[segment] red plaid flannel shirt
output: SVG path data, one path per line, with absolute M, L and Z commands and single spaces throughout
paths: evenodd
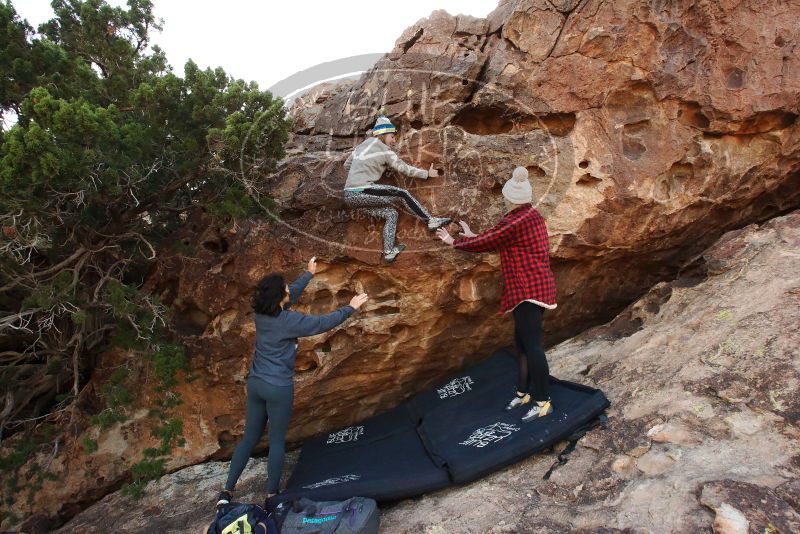
M 510 211 L 492 228 L 475 237 L 461 237 L 454 240 L 454 248 L 472 252 L 490 252 L 500 250 L 503 287 L 500 303 L 500 313 L 507 312 L 523 301 L 532 299 L 548 305 L 556 305 L 556 288 L 554 276 L 550 269 L 548 236 L 545 220 L 533 206 L 525 205 Z

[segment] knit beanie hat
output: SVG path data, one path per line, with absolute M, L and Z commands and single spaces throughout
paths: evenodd
M 528 178 L 528 172 L 526 168 L 519 166 L 514 169 L 511 178 L 504 185 L 502 191 L 503 196 L 510 202 L 516 204 L 524 204 L 532 202 L 532 188 Z
M 381 115 L 377 119 L 375 125 L 372 129 L 372 135 L 377 136 L 388 133 L 392 133 L 396 132 L 396 128 L 390 121 L 387 117 Z

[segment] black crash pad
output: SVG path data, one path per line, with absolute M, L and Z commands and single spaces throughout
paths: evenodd
M 521 417 L 530 405 L 509 411 L 504 410 L 510 395 L 481 398 L 482 402 L 471 404 L 468 410 L 445 407 L 432 411 L 425 416 L 418 430 L 427 450 L 437 464 L 446 467 L 454 483 L 465 483 L 500 469 L 554 445 L 605 411 L 609 404 L 602 392 L 581 385 L 550 378 L 550 391 L 554 409 L 550 415 L 523 423 Z
M 318 437 L 305 443 L 286 490 L 277 497 L 276 502 L 290 500 L 304 496 L 316 501 L 342 500 L 342 495 L 359 496 L 368 496 L 379 501 L 389 501 L 440 489 L 451 484 L 447 470 L 435 464 L 427 453 L 405 404 L 347 428 Z
M 304 496 L 314 500 L 342 500 L 355 496 L 369 497 L 383 502 L 420 495 L 456 483 L 468 482 L 509 465 L 549 447 L 571 435 L 576 429 L 598 417 L 610 404 L 601 391 L 550 377 L 554 413 L 527 423 L 520 421 L 526 407 L 505 412 L 504 408 L 516 388 L 516 359 L 510 352 L 502 350 L 479 363 L 457 373 L 428 390 L 422 392 L 400 406 L 344 429 L 317 437 L 306 442 L 285 491 L 272 500 L 271 505 Z

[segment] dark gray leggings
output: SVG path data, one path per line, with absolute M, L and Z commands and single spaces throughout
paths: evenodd
M 285 436 L 291 419 L 293 400 L 293 386 L 275 386 L 255 377 L 249 377 L 247 381 L 247 398 L 244 436 L 236 448 L 231 461 L 225 489 L 233 490 L 253 451 L 261 437 L 266 423 L 268 422 L 269 449 L 267 470 L 268 484 L 268 493 L 277 493 L 282 473 L 285 453 Z

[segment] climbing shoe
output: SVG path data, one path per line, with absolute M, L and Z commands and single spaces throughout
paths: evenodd
M 384 261 L 389 262 L 393 262 L 399 253 L 405 249 L 405 245 L 401 244 L 397 244 L 393 249 L 389 251 L 384 253 Z
M 276 496 L 281 492 L 277 492 L 275 493 L 268 493 L 265 499 L 264 506 L 264 510 L 270 512 L 278 510 L 282 510 L 284 506 L 284 503 L 279 503 L 276 505 L 269 503 L 272 498 Z
M 546 400 L 543 404 L 535 403 L 522 418 L 522 421 L 526 422 L 541 417 L 543 417 L 553 412 L 552 404 L 550 400 Z
M 232 499 L 232 492 L 228 490 L 222 490 L 218 497 L 217 506 L 221 506 L 225 504 L 229 504 Z
M 522 406 L 530 402 L 530 395 L 526 393 L 521 398 L 518 394 L 506 405 L 505 410 L 510 410 L 520 406 Z
M 446 225 L 451 222 L 451 218 L 431 217 L 428 221 L 427 225 L 429 230 L 435 230 Z

